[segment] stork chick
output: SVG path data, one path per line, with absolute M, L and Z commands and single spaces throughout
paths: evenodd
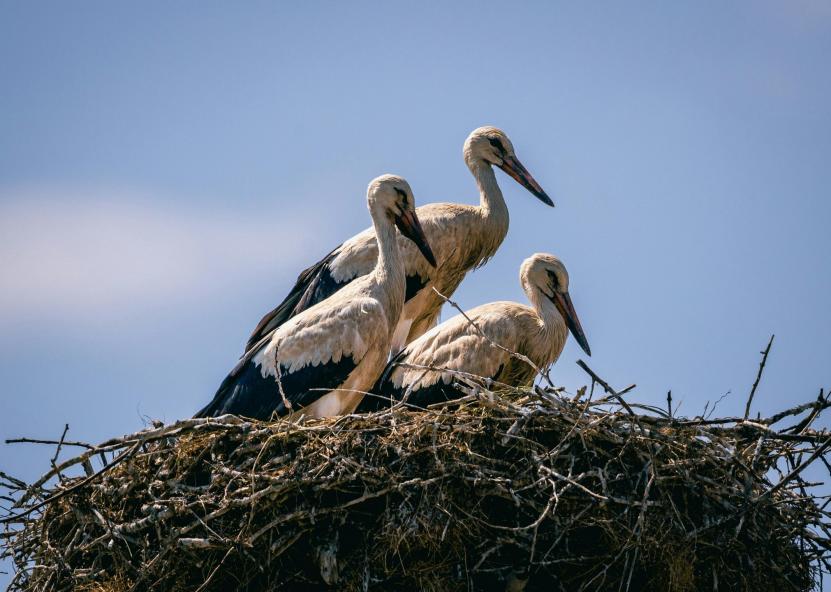
M 391 349 L 395 353 L 435 325 L 443 302 L 433 291 L 433 287 L 450 297 L 469 271 L 482 265 L 493 256 L 507 234 L 509 223 L 508 210 L 492 167 L 499 167 L 545 204 L 554 206 L 552 201 L 517 158 L 512 144 L 504 132 L 496 128 L 486 126 L 474 130 L 465 141 L 463 151 L 464 159 L 479 187 L 480 201 L 478 206 L 454 203 L 433 203 L 418 208 L 418 215 L 429 243 L 435 251 L 440 265 L 434 269 L 428 266 L 413 244 L 402 237 L 398 238 L 406 273 L 406 302 Z M 370 228 L 349 239 L 333 250 L 320 261 L 302 272 L 292 290 L 280 305 L 264 316 L 249 339 L 246 352 L 271 331 L 295 315 L 323 300 L 373 269 L 377 255 L 376 230 Z
M 555 362 L 563 350 L 569 330 L 586 354 L 592 354 L 569 295 L 569 277 L 565 267 L 559 259 L 549 254 L 537 253 L 526 259 L 520 267 L 520 282 L 532 306 L 507 301 L 495 302 L 479 306 L 466 313 L 469 319 L 459 315 L 437 326 L 409 345 L 389 363 L 372 391 L 373 395 L 365 398 L 357 411 L 371 411 L 401 399 L 410 388 L 406 403 L 419 407 L 457 398 L 463 395 L 453 384 L 458 380 L 458 372 L 489 378 L 509 386 L 526 386 L 532 383 L 536 375 L 534 367 L 512 355 L 508 351 L 524 355 L 541 369 Z
M 405 275 L 395 228 L 416 245 L 421 254 L 430 265 L 435 266 L 435 259 L 416 214 L 413 195 L 408 183 L 399 176 L 385 175 L 374 179 L 368 187 L 367 201 L 379 247 L 375 263 L 370 273 L 351 283 L 332 297 L 309 308 L 261 337 L 247 352 L 222 383 L 210 404 L 197 413 L 197 417 L 219 416 L 227 413 L 262 419 L 293 413 L 316 417 L 332 416 L 352 412 L 384 368 L 392 336 L 403 307 L 405 290 Z

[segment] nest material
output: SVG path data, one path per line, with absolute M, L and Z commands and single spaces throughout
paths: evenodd
M 264 590 L 560 590 L 808 590 L 817 588 L 830 551 L 824 500 L 812 494 L 802 469 L 825 458 L 830 434 L 808 427 L 829 402 L 825 397 L 764 420 L 681 418 L 631 404 L 625 409 L 610 408 L 611 399 L 592 400 L 584 390 L 572 400 L 551 389 L 492 393 L 480 389 L 459 403 L 422 412 L 398 408 L 377 413 L 295 423 L 246 421 L 232 417 L 180 421 L 106 442 L 60 464 L 32 486 L 2 475 L 16 505 L 7 515 L 4 548 L 19 570 L 9 590 L 161 591 Z M 69 477 L 73 467 L 85 467 L 85 475 Z M 774 429 L 789 417 L 797 425 Z

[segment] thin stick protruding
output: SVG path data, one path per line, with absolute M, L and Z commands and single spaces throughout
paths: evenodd
M 772 333 L 766 348 L 761 352 L 762 358 L 758 370 L 756 378 L 754 382 L 746 404 L 744 418 L 746 421 L 749 417 L 752 402 L 759 384 L 775 335 Z

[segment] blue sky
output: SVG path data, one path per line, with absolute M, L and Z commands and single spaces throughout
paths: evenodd
M 725 393 L 719 412 L 740 413 L 769 334 L 778 335 L 756 400 L 762 413 L 813 397 L 831 382 L 829 223 L 831 219 L 831 5 L 821 0 L 751 2 L 639 3 L 472 2 L 374 3 L 180 2 L 0 3 L 0 437 L 57 437 L 68 422 L 72 438 L 94 441 L 141 428 L 147 417 L 170 421 L 189 416 L 210 398 L 260 316 L 282 298 L 300 270 L 369 223 L 364 200 L 368 180 L 388 171 L 408 178 L 418 201 L 476 202 L 476 188 L 460 157 L 463 140 L 473 128 L 490 123 L 506 130 L 523 162 L 558 204 L 551 211 L 498 172 L 511 212 L 511 230 L 496 258 L 467 278 L 454 297 L 465 307 L 500 299 L 524 300 L 517 279 L 519 262 L 537 250 L 557 254 L 570 270 L 572 296 L 592 348 L 591 366 L 615 385 L 639 384 L 631 398 L 659 404 L 670 387 L 684 414 L 695 414 Z M 45 468 L 51 451 L 0 445 L 0 468 L 30 479 Z M 586 381 L 575 362 L 583 353 L 570 341 L 551 376 L 571 390 Z

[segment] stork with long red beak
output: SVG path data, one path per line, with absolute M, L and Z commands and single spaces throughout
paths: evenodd
M 553 202 L 518 159 L 511 142 L 503 131 L 493 127 L 480 127 L 472 132 L 464 144 L 464 160 L 474 177 L 479 188 L 480 202 L 477 206 L 454 203 L 432 203 L 417 209 L 427 239 L 434 250 L 439 266 L 434 268 L 425 261 L 414 244 L 402 236 L 398 238 L 406 275 L 406 302 L 390 349 L 396 352 L 436 324 L 443 302 L 433 291 L 433 287 L 446 296 L 451 296 L 468 272 L 483 264 L 494 255 L 506 236 L 509 224 L 508 210 L 492 167 L 500 168 L 546 205 L 553 206 Z M 246 347 L 247 352 L 266 335 L 294 316 L 335 293 L 356 279 L 370 272 L 375 264 L 378 248 L 375 229 L 371 228 L 351 238 L 333 250 L 320 261 L 302 272 L 292 290 L 280 305 L 263 317 L 251 336 Z
M 540 370 L 554 363 L 563 350 L 569 331 L 583 350 L 591 356 L 589 346 L 569 294 L 569 276 L 562 262 L 553 255 L 538 253 L 525 260 L 520 269 L 520 282 L 532 306 L 511 302 L 495 302 L 479 306 L 466 313 L 468 318 L 460 315 L 440 324 L 410 344 L 391 360 L 375 386 L 357 410 L 370 411 L 402 399 L 409 389 L 407 404 L 420 407 L 460 397 L 462 393 L 454 384 L 458 381 L 460 372 L 487 378 L 509 386 L 526 386 L 532 383 L 537 373 L 534 367 L 508 352 L 521 354 L 531 360 Z
M 212 401 L 196 417 L 232 414 L 261 419 L 290 414 L 323 417 L 351 413 L 385 367 L 392 336 L 403 308 L 406 282 L 396 229 L 417 249 L 427 265 L 434 266 L 436 262 L 415 210 L 413 194 L 407 182 L 399 176 L 385 175 L 372 180 L 368 189 L 367 201 L 378 246 L 376 259 L 372 270 L 324 301 L 309 307 L 283 324 L 264 334 L 247 352 L 222 383 Z

